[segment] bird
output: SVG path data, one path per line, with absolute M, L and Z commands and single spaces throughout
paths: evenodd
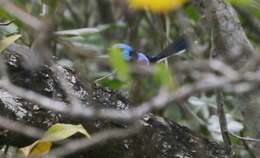
M 127 44 L 123 43 L 118 43 L 113 45 L 112 48 L 114 48 L 119 49 L 119 50 L 122 54 L 124 60 L 128 62 L 133 62 L 141 64 L 149 65 L 157 62 L 172 55 L 176 55 L 180 54 L 184 52 L 188 49 L 188 43 L 185 35 L 182 35 L 173 42 L 171 43 L 158 54 L 154 56 L 151 56 L 142 52 L 136 52 L 134 49 L 134 48 Z M 116 71 L 112 71 L 114 72 L 107 74 L 100 78 L 94 81 L 97 82 L 98 82 L 104 79 L 113 75 Z
M 133 61 L 137 63 L 147 64 L 148 65 L 152 63 L 155 63 L 159 61 L 172 55 L 175 55 L 180 54 L 184 52 L 188 49 L 188 43 L 185 36 L 183 35 L 182 35 L 173 42 L 171 43 L 158 54 L 154 56 L 151 56 L 142 52 L 137 51 L 137 53 L 130 45 L 123 43 L 119 43 L 112 46 L 114 48 L 118 48 L 122 54 L 125 61 Z

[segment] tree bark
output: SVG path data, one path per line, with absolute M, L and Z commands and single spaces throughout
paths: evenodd
M 100 157 L 127 158 L 143 158 L 147 157 L 154 158 L 186 157 L 195 158 L 222 158 L 226 157 L 225 149 L 220 145 L 196 134 L 187 128 L 179 125 L 162 117 L 156 116 L 152 114 L 148 114 L 142 121 L 143 130 L 134 135 L 124 139 L 114 140 L 92 147 L 67 157 L 81 157 L 96 158 Z M 107 120 L 89 120 L 72 117 L 45 109 L 38 105 L 19 97 L 17 97 L 8 92 L 8 90 L 0 89 L 0 116 L 8 118 L 23 123 L 29 126 L 37 127 L 45 130 L 53 124 L 59 122 L 82 124 L 88 131 L 91 134 L 110 128 L 127 128 L 128 124 L 121 122 L 114 122 Z M 8 67 L 8 73 L 13 84 L 33 91 L 57 100 L 61 100 L 67 103 L 66 97 L 52 71 L 46 66 L 42 67 L 39 71 L 35 72 L 28 71 L 22 67 L 20 63 L 22 59 L 18 54 L 10 53 L 5 53 L 6 62 Z M 86 103 L 96 103 L 95 106 L 99 106 L 107 108 L 113 108 L 128 109 L 129 105 L 128 100 L 115 91 L 93 85 L 93 90 L 92 94 L 86 91 L 78 79 L 76 74 L 71 70 L 64 68 L 66 72 L 66 77 L 72 85 L 75 94 L 79 96 L 82 102 Z M 16 132 L 13 132 L 2 127 L 0 130 L 0 145 L 24 146 L 28 145 L 34 141 L 32 138 L 26 137 Z M 91 97 L 91 101 L 87 100 Z
M 235 11 L 230 4 L 225 3 L 224 0 L 193 0 L 193 2 L 201 12 L 206 18 L 206 24 L 212 31 L 213 29 L 214 46 L 213 50 L 217 57 L 228 63 L 236 70 L 242 72 L 245 70 L 250 71 L 255 71 L 256 67 L 255 62 L 253 62 L 252 58 L 255 58 L 255 50 L 249 41 L 240 23 L 237 15 Z M 258 100 L 259 92 L 254 92 L 241 96 L 237 96 L 240 103 L 239 105 L 243 114 L 245 124 L 248 129 L 252 134 L 251 136 L 260 139 L 260 115 L 259 98 Z M 255 143 L 254 148 L 255 154 L 257 158 L 260 158 L 260 143 Z

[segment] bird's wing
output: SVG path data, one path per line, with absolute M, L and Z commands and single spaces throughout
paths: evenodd
M 156 62 L 164 58 L 168 57 L 172 55 L 176 55 L 182 53 L 187 49 L 188 49 L 188 43 L 186 37 L 183 35 L 178 38 L 178 39 L 171 43 L 163 50 L 157 55 L 152 57 L 149 57 L 149 61 L 152 62 Z

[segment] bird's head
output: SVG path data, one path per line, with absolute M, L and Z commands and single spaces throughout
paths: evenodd
M 126 44 L 120 43 L 121 44 L 117 44 L 113 45 L 113 48 L 117 48 L 120 49 L 121 53 L 122 51 L 123 57 L 126 61 L 130 61 L 133 60 L 134 52 L 133 48 L 130 46 Z

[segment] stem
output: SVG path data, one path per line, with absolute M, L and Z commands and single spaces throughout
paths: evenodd
M 233 157 L 232 151 L 231 142 L 229 135 L 227 124 L 227 123 L 224 110 L 224 96 L 222 92 L 217 91 L 217 111 L 219 119 L 220 128 L 222 136 L 224 143 L 225 148 L 227 152 L 227 153 L 229 156 L 231 158 Z

